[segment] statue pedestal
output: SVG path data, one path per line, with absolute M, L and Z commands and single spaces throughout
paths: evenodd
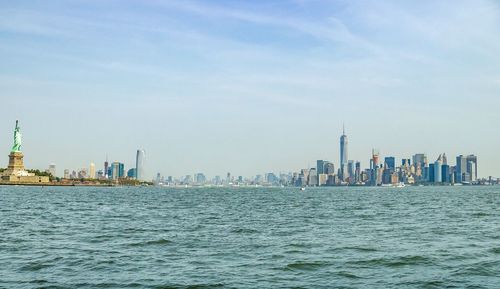
M 12 172 L 14 174 L 19 171 L 24 171 L 24 167 L 23 158 L 24 156 L 22 152 L 11 152 L 9 156 L 9 164 L 7 170 L 8 171 Z
M 49 177 L 45 176 L 36 176 L 35 174 L 27 172 L 24 167 L 23 158 L 24 156 L 22 152 L 11 152 L 9 156 L 9 164 L 7 170 L 4 171 L 3 174 L 0 174 L 0 181 L 9 184 L 38 184 L 49 183 Z

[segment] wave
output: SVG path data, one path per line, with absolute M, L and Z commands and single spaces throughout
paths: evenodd
M 221 288 L 225 288 L 225 285 L 223 284 L 218 283 L 216 284 L 204 284 L 184 285 L 161 285 L 153 287 L 153 288 L 158 289 L 204 289 Z
M 146 241 L 144 242 L 140 242 L 129 244 L 129 246 L 134 247 L 152 246 L 155 245 L 167 245 L 172 243 L 174 242 L 167 239 L 163 239 L 162 237 L 162 239 Z
M 389 258 L 379 258 L 367 260 L 349 261 L 347 263 L 364 267 L 367 266 L 371 267 L 373 266 L 396 267 L 410 266 L 423 265 L 428 265 L 432 263 L 431 259 L 423 256 L 416 255 L 414 256 L 406 256 L 388 259 Z
M 320 268 L 325 267 L 330 265 L 330 263 L 323 261 L 314 261 L 310 262 L 300 261 L 296 261 L 298 262 L 291 263 L 286 265 L 286 269 L 291 270 L 316 270 Z

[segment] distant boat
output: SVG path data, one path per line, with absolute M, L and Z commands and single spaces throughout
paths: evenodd
M 401 182 L 397 184 L 396 187 L 401 188 L 405 187 L 406 185 L 402 182 Z
M 301 187 L 300 190 L 301 191 L 305 191 L 305 187 Z

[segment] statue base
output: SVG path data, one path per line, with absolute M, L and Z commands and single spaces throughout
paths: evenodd
M 35 174 L 27 172 L 24 167 L 23 158 L 24 156 L 22 152 L 11 152 L 9 156 L 9 164 L 7 169 L 2 173 L 0 178 L 1 182 L 12 183 L 24 183 L 28 184 L 49 183 L 49 177 L 43 176 L 35 176 Z
M 24 167 L 23 158 L 24 156 L 22 152 L 11 152 L 9 156 L 9 164 L 7 170 L 13 172 L 14 175 L 16 173 L 14 172 L 23 171 L 24 171 Z

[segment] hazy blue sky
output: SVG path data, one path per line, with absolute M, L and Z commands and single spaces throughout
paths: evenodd
M 349 157 L 367 166 L 372 147 L 378 148 L 383 156 L 410 157 L 414 153 L 425 152 L 433 162 L 444 151 L 454 166 L 456 154 L 476 153 L 479 158 L 479 174 L 500 176 L 500 133 L 500 1 L 451 1 L 188 1 L 13 1 L 1 0 L 0 8 L 0 152 L 4 152 L 3 166 L 7 165 L 15 119 L 21 119 L 26 166 L 44 168 L 54 161 L 61 175 L 64 168 L 79 169 L 94 161 L 100 169 L 106 155 L 131 167 L 134 163 L 136 148 L 147 150 L 149 176 L 157 172 L 177 176 L 202 171 L 211 176 L 231 171 L 235 175 L 252 175 L 269 171 L 289 171 L 314 166 L 316 159 L 327 159 L 339 163 L 339 138 L 344 120 L 350 140 Z

